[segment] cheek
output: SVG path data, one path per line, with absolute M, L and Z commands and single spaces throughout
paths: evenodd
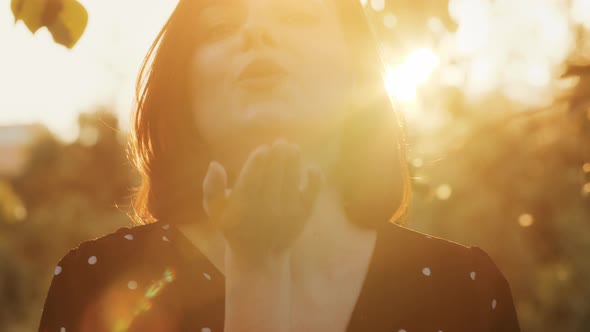
M 326 27 L 313 32 L 313 39 L 300 34 L 293 37 L 293 46 L 297 49 L 299 65 L 302 74 L 306 75 L 307 81 L 313 85 L 313 88 L 325 88 L 336 87 L 351 80 L 350 51 L 340 31 L 331 27 Z
M 305 86 L 307 95 L 316 103 L 326 109 L 318 111 L 328 112 L 331 109 L 335 111 L 340 111 L 350 102 L 348 98 L 351 94 L 353 86 L 353 76 L 348 53 L 350 51 L 340 43 L 329 40 L 317 40 L 312 47 L 308 47 L 302 57 L 301 71 L 302 79 L 307 83 Z
M 221 50 L 217 48 L 208 48 L 196 52 L 193 59 L 191 75 L 193 91 L 191 92 L 192 98 L 192 108 L 195 120 L 200 133 L 206 141 L 213 141 L 222 136 L 228 131 L 231 124 L 231 119 L 224 110 L 228 108 L 227 90 L 227 84 L 228 78 L 231 73 L 228 64 L 230 60 L 226 54 Z
M 214 91 L 222 89 L 227 76 L 229 73 L 229 58 L 221 48 L 217 47 L 209 47 L 195 52 L 192 63 L 192 76 L 194 84 L 199 89 L 195 92 L 208 96 L 210 91 Z

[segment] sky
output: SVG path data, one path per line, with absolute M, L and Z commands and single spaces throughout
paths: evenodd
M 150 45 L 178 1 L 172 0 L 80 0 L 89 13 L 88 25 L 85 32 L 76 45 L 70 50 L 54 42 L 46 28 L 42 28 L 33 35 L 20 20 L 15 26 L 13 16 L 10 10 L 10 1 L 0 1 L 0 82 L 0 125 L 42 122 L 66 141 L 73 139 L 77 136 L 77 114 L 82 111 L 91 111 L 99 104 L 111 106 L 118 114 L 122 127 L 127 127 L 134 96 L 135 81 L 142 61 Z

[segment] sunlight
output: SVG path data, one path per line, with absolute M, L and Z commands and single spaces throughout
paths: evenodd
M 148 1 L 134 0 L 121 1 L 113 0 L 94 1 L 90 0 L 80 0 L 90 14 L 87 29 L 76 46 L 70 50 L 53 42 L 49 31 L 43 27 L 34 34 L 27 30 L 22 20 L 15 25 L 8 1 L 0 9 L 0 38 L 2 42 L 2 60 L 0 64 L 0 89 L 2 96 L 0 100 L 0 124 L 12 124 L 39 121 L 46 125 L 63 139 L 74 140 L 77 134 L 77 116 L 79 112 L 89 110 L 101 104 L 112 106 L 119 116 L 123 127 L 127 126 L 130 110 L 132 105 L 135 79 L 142 59 L 152 40 L 175 5 L 175 1 L 163 0 Z M 142 8 L 141 15 L 137 14 L 137 8 Z
M 590 29 L 590 0 L 573 0 L 571 7 L 571 14 L 573 19 L 575 23 L 582 24 L 586 29 Z
M 556 92 L 551 83 L 558 74 L 560 67 L 574 46 L 574 32 L 571 25 L 567 3 L 550 0 L 500 0 L 496 1 L 484 0 L 451 0 L 448 7 L 449 13 L 459 26 L 454 34 L 454 41 L 458 58 L 466 59 L 467 79 L 464 88 L 467 95 L 474 97 L 495 91 L 501 91 L 511 99 L 532 106 L 550 105 Z M 575 0 L 572 6 L 571 13 L 574 21 L 584 21 L 589 15 L 589 0 Z
M 434 71 L 440 63 L 440 58 L 430 49 L 426 48 L 422 48 L 413 51 L 408 55 L 402 63 L 396 66 L 388 66 L 386 69 L 386 83 L 389 93 L 394 96 L 397 100 L 404 102 L 410 102 L 416 100 L 416 92 L 419 86 L 427 82 Z

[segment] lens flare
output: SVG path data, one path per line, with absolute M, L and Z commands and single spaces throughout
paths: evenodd
M 83 328 L 82 331 L 89 331 L 97 328 L 114 332 L 122 332 L 127 331 L 131 327 L 133 323 L 137 324 L 136 319 L 144 313 L 151 311 L 149 317 L 149 324 L 156 330 L 169 330 L 174 322 L 172 318 L 164 311 L 155 309 L 154 300 L 156 296 L 160 294 L 164 288 L 175 280 L 175 274 L 172 269 L 166 268 L 163 272 L 161 278 L 148 285 L 143 287 L 129 275 L 119 278 L 103 291 L 97 300 L 89 306 L 84 315 L 82 324 Z M 145 292 L 141 293 L 140 289 L 145 289 Z M 148 324 L 142 321 L 142 324 Z M 131 283 L 132 287 L 128 287 Z

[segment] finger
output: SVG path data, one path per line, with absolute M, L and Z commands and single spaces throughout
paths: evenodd
M 300 148 L 294 144 L 290 144 L 287 150 L 287 155 L 285 161 L 285 170 L 283 178 L 283 183 L 281 195 L 282 199 L 282 204 L 287 215 L 292 216 L 295 214 L 300 207 L 299 203 L 300 193 L 301 163 Z
M 274 215 L 278 216 L 282 207 L 280 206 L 283 180 L 285 169 L 285 161 L 287 154 L 288 143 L 284 139 L 280 139 L 273 143 L 265 175 L 263 178 L 263 186 L 261 190 L 261 200 L 265 206 L 269 208 L 269 212 Z
M 306 186 L 302 192 L 302 205 L 305 212 L 304 214 L 307 216 L 311 213 L 316 199 L 318 195 L 323 181 L 323 177 L 321 169 L 318 167 L 310 167 L 307 172 L 307 177 L 308 181 Z
M 229 228 L 233 228 L 237 226 L 234 230 L 240 232 L 252 232 L 251 229 L 255 225 L 234 224 L 243 218 L 245 211 L 250 210 L 250 214 L 252 213 L 251 209 L 256 207 L 256 201 L 259 197 L 260 190 L 262 186 L 262 178 L 264 174 L 269 157 L 269 149 L 268 145 L 262 145 L 254 150 L 249 156 L 241 170 L 238 178 L 232 192 L 232 197 L 229 199 L 226 214 L 228 218 L 234 221 Z
M 223 166 L 219 163 L 215 161 L 211 161 L 203 182 L 203 207 L 210 218 L 216 218 L 222 211 L 226 201 L 227 179 L 227 174 Z
M 281 203 L 283 208 L 284 216 L 284 221 L 280 223 L 277 233 L 276 239 L 277 249 L 280 251 L 291 245 L 292 241 L 300 234 L 308 218 L 302 218 L 303 214 L 301 203 L 301 190 L 300 186 L 301 170 L 301 160 L 299 148 L 296 144 L 290 144 L 287 150 L 287 156 L 285 162 L 285 171 L 283 180 L 282 197 Z
M 237 196 L 236 198 L 242 199 L 253 198 L 253 196 L 258 195 L 262 186 L 262 180 L 269 157 L 269 148 L 266 144 L 255 149 L 249 156 L 241 170 L 234 187 L 233 193 Z

